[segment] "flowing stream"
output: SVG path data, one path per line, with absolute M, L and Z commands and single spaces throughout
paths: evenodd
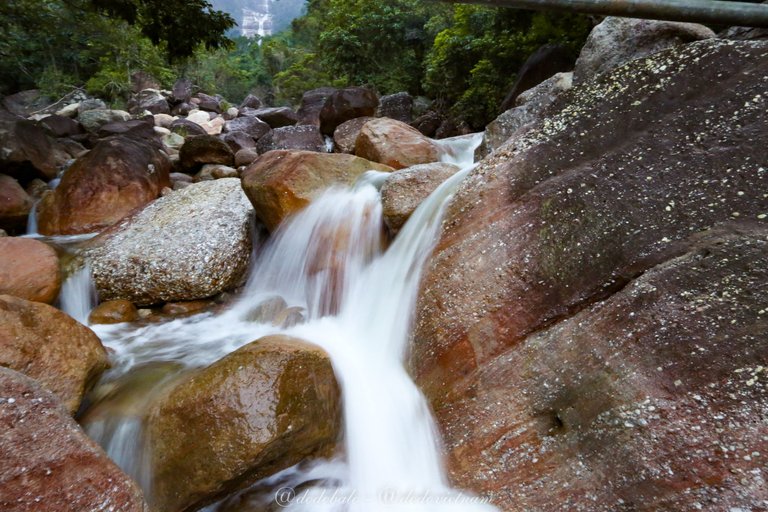
M 442 465 L 439 441 L 426 401 L 409 376 L 403 364 L 421 273 L 438 235 L 444 209 L 472 164 L 472 156 L 480 135 L 444 144 L 444 159 L 463 168 L 426 199 L 387 248 L 378 189 L 387 174 L 367 172 L 354 187 L 329 189 L 274 233 L 265 246 L 257 249 L 248 282 L 240 298 L 226 310 L 158 323 L 91 326 L 111 350 L 114 367 L 106 377 L 106 388 L 140 389 L 123 397 L 121 408 L 95 406 L 82 420 L 89 434 L 106 448 L 110 456 L 148 490 L 152 480 L 142 450 L 141 417 L 152 397 L 152 390 L 184 368 L 206 366 L 245 344 L 269 334 L 281 333 L 309 340 L 327 350 L 343 393 L 345 448 L 335 459 L 288 469 L 258 485 L 274 486 L 269 497 L 274 501 L 276 488 L 293 488 L 312 481 L 297 494 L 277 495 L 278 505 L 301 511 L 391 512 L 496 510 L 482 500 L 450 490 Z M 62 293 L 62 306 L 79 320 L 87 317 L 91 292 L 87 266 L 69 279 Z M 289 308 L 280 322 L 264 318 L 262 313 L 276 302 Z M 227 504 L 226 500 L 205 510 L 214 511 Z

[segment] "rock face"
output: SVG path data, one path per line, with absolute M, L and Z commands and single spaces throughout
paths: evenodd
M 155 480 L 151 502 L 152 510 L 163 511 L 188 510 L 214 500 L 218 496 L 241 488 L 314 455 L 321 454 L 333 448 L 339 436 L 341 422 L 339 392 L 329 359 L 322 350 L 299 340 L 281 336 L 272 336 L 251 343 L 179 383 L 152 408 L 148 427 L 154 456 Z
M 392 234 L 396 234 L 415 210 L 440 184 L 459 170 L 458 166 L 445 163 L 433 163 L 414 166 L 391 174 L 384 183 L 381 189 L 381 198 L 385 223 Z
M 61 277 L 57 253 L 50 247 L 41 241 L 25 238 L 7 237 L 0 239 L 0 294 L 11 295 L 28 300 L 50 304 L 57 298 L 61 284 Z
M 89 242 L 85 250 L 100 297 L 105 300 L 124 299 L 139 304 L 153 304 L 170 301 L 190 300 L 208 297 L 238 285 L 247 268 L 251 246 L 250 226 L 252 209 L 240 186 L 240 180 L 235 177 L 197 183 L 163 197 Z
M 423 135 L 416 129 L 402 122 L 385 118 L 379 118 L 368 122 L 361 129 L 355 144 L 355 154 L 360 157 L 387 165 L 396 169 L 401 169 L 415 165 L 435 162 L 439 160 L 441 152 L 440 148 L 434 141 Z
M 305 126 L 287 126 L 272 130 L 261 138 L 257 144 L 258 153 L 264 153 L 274 150 L 281 150 L 288 149 L 321 152 L 326 152 L 325 141 L 319 130 L 314 126 L 303 125 Z
M 541 114 L 551 105 L 560 94 L 572 87 L 572 73 L 558 73 L 531 89 L 516 95 L 517 101 L 517 106 L 506 111 L 500 115 L 486 127 L 481 145 L 477 149 L 475 154 L 476 160 L 480 160 L 486 156 L 495 149 L 501 146 L 518 130 L 528 124 L 540 119 Z
M 714 38 L 715 34 L 711 29 L 697 24 L 625 18 L 607 17 L 604 21 L 595 27 L 590 34 L 576 62 L 574 70 L 574 83 L 581 83 L 632 60 L 647 56 L 670 47 L 699 40 Z
M 326 154 L 304 151 L 271 151 L 257 158 L 242 174 L 242 186 L 254 207 L 257 218 L 272 232 L 285 218 L 309 204 L 315 195 L 324 189 L 334 184 L 344 184 L 351 185 L 364 171 L 373 170 L 389 172 L 392 168 L 350 155 L 340 154 Z
M 334 92 L 328 97 L 319 114 L 320 120 L 320 129 L 322 133 L 327 135 L 332 136 L 336 127 L 346 121 L 359 117 L 374 116 L 376 112 L 379 102 L 378 97 L 375 92 L 369 89 L 361 87 L 349 87 Z
M 38 228 L 40 233 L 51 235 L 87 233 L 100 230 L 120 220 L 131 212 L 155 199 L 163 188 L 170 186 L 169 174 L 171 165 L 167 157 L 156 146 L 128 137 L 115 137 L 100 142 L 88 153 L 79 159 L 68 169 L 57 188 L 43 197 L 38 210 Z
M 98 337 L 89 329 L 54 307 L 6 295 L 0 295 L 0 366 L 11 368 L 39 381 L 45 388 L 56 394 L 72 415 L 77 411 L 84 394 L 108 366 L 107 354 Z
M 16 179 L 6 175 L 0 174 L 0 228 L 10 231 L 21 231 L 26 225 L 28 216 L 32 208 L 33 202 L 29 195 L 20 185 Z
M 138 486 L 113 463 L 95 442 L 89 439 L 52 394 L 42 388 L 33 380 L 12 370 L 0 368 L 0 431 L 0 487 L 0 509 L 9 512 L 53 511 L 70 512 L 118 510 L 122 512 L 141 512 L 145 510 L 142 494 Z
M 765 339 L 757 340 L 765 302 L 765 217 L 768 207 L 764 186 L 768 157 L 768 120 L 765 115 L 766 44 L 711 41 L 678 47 L 626 65 L 561 95 L 542 121 L 495 152 L 466 179 L 447 212 L 442 235 L 423 281 L 414 336 L 412 370 L 431 402 L 444 434 L 453 480 L 512 510 L 679 510 L 709 507 L 716 498 L 734 508 L 765 499 L 765 488 L 750 476 L 755 463 L 744 459 L 765 435 L 765 423 L 752 421 L 766 412 L 765 392 L 744 384 L 768 356 Z M 736 219 L 753 220 L 761 227 L 729 231 L 702 245 L 690 235 Z M 715 446 L 738 446 L 738 456 L 726 458 Z M 720 421 L 732 421 L 733 428 L 721 426 Z

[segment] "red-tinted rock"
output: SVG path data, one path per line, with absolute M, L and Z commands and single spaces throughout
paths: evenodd
M 91 324 L 111 324 L 136 321 L 139 317 L 137 307 L 131 301 L 124 300 L 113 300 L 104 302 L 95 307 L 90 313 L 88 320 Z
M 26 225 L 28 216 L 31 210 L 33 204 L 32 200 L 15 178 L 0 174 L 0 229 L 4 229 L 12 232 L 23 231 Z
M 254 207 L 256 215 L 271 232 L 287 217 L 309 204 L 316 193 L 334 184 L 345 184 L 350 185 L 366 170 L 392 171 L 389 167 L 350 155 L 340 154 L 328 154 L 305 151 L 290 151 L 283 150 L 269 152 L 261 156 L 250 165 L 242 175 L 242 186 Z
M 402 122 L 385 118 L 378 118 L 365 123 L 361 129 L 355 144 L 355 154 L 360 157 L 387 165 L 396 169 L 400 169 L 414 165 L 437 162 L 441 154 L 441 148 L 432 140 L 424 136 L 417 130 Z
M 341 153 L 353 154 L 355 150 L 355 143 L 362 127 L 369 121 L 373 119 L 372 117 L 362 117 L 347 121 L 339 125 L 335 130 L 333 135 L 334 145 L 334 152 Z
M 6 295 L 0 295 L 0 365 L 19 371 L 37 380 L 47 389 L 56 394 L 73 415 L 78 409 L 84 394 L 108 366 L 107 354 L 98 337 L 89 329 L 54 307 Z
M 11 295 L 32 301 L 50 304 L 57 298 L 61 284 L 61 276 L 57 254 L 51 247 L 37 240 L 25 238 L 9 237 L 0 239 L 0 294 Z
M 726 444 L 759 451 L 766 427 L 757 418 L 766 403 L 736 373 L 768 358 L 764 341 L 758 340 L 765 302 L 765 226 L 703 246 L 686 241 L 692 234 L 733 219 L 765 220 L 768 202 L 763 186 L 768 158 L 768 123 L 761 100 L 768 70 L 766 43 L 737 44 L 715 40 L 677 47 L 628 64 L 564 93 L 532 129 L 509 140 L 469 175 L 449 206 L 440 240 L 423 279 L 413 343 L 412 371 L 428 396 L 444 433 L 455 482 L 495 498 L 500 506 L 525 510 L 681 510 L 758 503 L 766 498 L 765 486 L 753 484 L 752 462 L 716 453 L 725 428 L 717 423 L 718 412 L 734 422 Z M 650 424 L 631 429 L 611 422 L 637 422 L 637 410 L 648 396 L 660 417 L 639 416 Z M 698 395 L 712 408 L 698 406 Z
M 322 133 L 332 137 L 335 128 L 344 122 L 359 117 L 374 116 L 379 103 L 378 97 L 374 91 L 363 87 L 349 87 L 334 92 L 328 97 L 319 114 L 320 122 L 320 129 Z
M 167 157 L 155 146 L 127 137 L 115 137 L 100 142 L 88 153 L 76 161 L 66 172 L 57 188 L 45 195 L 38 208 L 38 230 L 45 234 L 69 234 L 86 233 L 100 230 L 118 221 L 136 209 L 145 205 L 158 197 L 162 188 L 170 186 L 169 174 L 171 165 Z
M 141 491 L 136 484 L 115 465 L 95 442 L 88 438 L 56 398 L 30 378 L 9 369 L 0 368 L 0 461 L 0 508 L 5 512 L 28 512 L 45 511 L 68 512 L 99 511 L 144 512 L 145 508 Z

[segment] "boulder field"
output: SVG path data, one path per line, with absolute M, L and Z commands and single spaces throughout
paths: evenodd
M 561 94 L 540 120 L 517 132 L 468 176 L 448 210 L 440 239 L 422 282 L 411 354 L 411 371 L 431 402 L 443 435 L 452 483 L 491 498 L 503 511 L 714 510 L 747 510 L 768 498 L 764 478 L 768 401 L 764 380 L 768 349 L 765 336 L 768 293 L 768 194 L 767 43 L 740 43 L 712 39 L 673 48 L 630 62 Z

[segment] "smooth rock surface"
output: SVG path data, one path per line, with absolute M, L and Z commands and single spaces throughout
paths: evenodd
M 319 114 L 321 132 L 326 135 L 332 136 L 337 126 L 348 120 L 360 117 L 370 117 L 375 115 L 379 102 L 378 97 L 373 90 L 362 87 L 348 87 L 334 92 L 328 96 Z
M 220 164 L 230 166 L 234 164 L 234 153 L 226 143 L 213 135 L 193 137 L 186 139 L 184 145 L 181 147 L 179 155 L 179 165 L 182 170 L 186 172 L 192 172 L 198 169 L 205 164 Z
M 250 115 L 255 116 L 265 122 L 272 128 L 277 128 L 295 125 L 298 120 L 297 114 L 290 107 L 271 107 L 267 108 L 259 108 L 252 111 Z
M 33 205 L 33 201 L 27 193 L 21 186 L 16 179 L 0 173 L 0 228 L 10 231 L 21 231 L 26 227 L 27 219 Z
M 363 158 L 389 166 L 395 169 L 400 169 L 420 164 L 437 162 L 441 154 L 441 148 L 431 139 L 423 135 L 416 129 L 402 122 L 385 118 L 378 118 L 365 123 L 361 129 L 355 144 L 355 154 Z
M 371 117 L 360 117 L 345 122 L 339 125 L 335 130 L 333 135 L 334 145 L 334 152 L 341 153 L 354 154 L 356 141 L 361 129 L 366 123 L 375 118 Z
M 55 250 L 43 242 L 29 238 L 7 237 L 0 240 L 0 295 L 10 295 L 32 301 L 51 304 L 58 296 L 61 285 L 61 275 L 58 256 Z
M 169 174 L 171 167 L 170 161 L 155 145 L 128 137 L 114 137 L 100 142 L 88 153 L 77 160 L 66 172 L 57 188 L 44 196 L 38 207 L 38 231 L 44 234 L 77 234 L 98 231 L 120 220 L 130 213 L 157 198 L 163 188 L 170 186 Z
M 458 166 L 445 163 L 432 163 L 413 166 L 390 174 L 381 188 L 381 198 L 384 220 L 391 233 L 396 234 L 405 223 L 414 211 L 440 184 L 459 170 Z
M 235 177 L 197 183 L 163 197 L 89 242 L 85 250 L 85 256 L 90 263 L 100 298 L 104 300 L 124 299 L 140 305 L 205 298 L 235 286 L 240 282 L 247 268 L 251 247 L 250 225 L 252 209 L 240 186 L 240 180 Z
M 8 295 L 0 295 L 0 366 L 11 368 L 37 380 L 44 387 L 58 396 L 72 415 L 77 411 L 85 393 L 108 366 L 107 354 L 98 337 L 89 329 L 54 307 L 45 304 L 29 301 Z
M 0 367 L 0 432 L 0 505 L 3 512 L 32 512 L 45 511 L 68 512 L 100 511 L 145 512 L 142 493 L 136 484 L 115 465 L 95 442 L 89 439 L 56 398 L 33 380 L 12 370 Z
M 265 135 L 258 141 L 257 146 L 258 152 L 261 154 L 274 150 L 299 150 L 321 152 L 326 152 L 325 140 L 319 130 L 314 126 L 302 125 L 304 126 L 287 126 L 273 129 Z
M 309 204 L 316 194 L 334 184 L 351 185 L 364 171 L 373 170 L 389 172 L 392 168 L 350 155 L 340 154 L 328 154 L 305 151 L 281 151 L 269 151 L 257 159 L 242 173 L 242 186 L 254 207 L 257 218 L 272 232 L 284 219 Z
M 313 456 L 326 454 L 335 447 L 341 428 L 341 409 L 339 391 L 329 358 L 321 349 L 300 340 L 283 336 L 271 336 L 251 343 L 180 382 L 151 409 L 149 427 L 156 479 L 151 500 L 152 511 L 193 510 L 221 495 L 243 488 L 256 481 Z

